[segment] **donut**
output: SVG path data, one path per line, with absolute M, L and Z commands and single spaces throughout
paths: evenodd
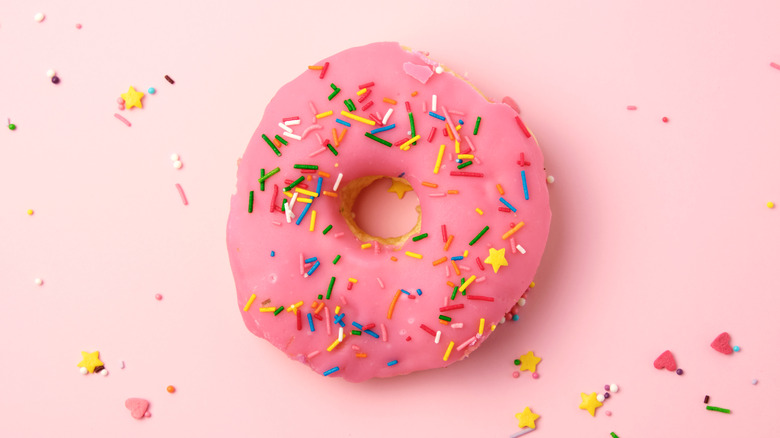
M 299 76 L 281 88 L 270 102 L 238 165 L 236 191 L 232 196 L 227 228 L 227 248 L 236 286 L 239 311 L 248 330 L 321 375 L 357 382 L 446 366 L 465 358 L 485 341 L 527 291 L 540 262 L 547 239 L 551 217 L 543 157 L 535 138 L 510 104 L 489 101 L 466 80 L 422 53 L 388 41 L 348 49 L 307 67 Z M 383 216 L 395 231 L 375 231 L 359 209 L 366 204 L 401 212 Z

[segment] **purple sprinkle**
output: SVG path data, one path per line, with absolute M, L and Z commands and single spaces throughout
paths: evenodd
M 610 389 L 610 385 L 608 384 L 604 385 L 605 392 L 606 391 L 608 391 Z
M 676 372 L 678 375 L 682 375 L 683 374 L 683 370 L 681 369 L 677 369 Z
M 610 394 L 609 392 L 605 392 L 604 394 L 604 398 L 606 399 L 610 398 Z

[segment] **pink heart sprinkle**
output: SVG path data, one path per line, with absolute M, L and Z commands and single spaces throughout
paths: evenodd
M 144 418 L 145 415 L 149 406 L 149 402 L 147 400 L 139 398 L 128 398 L 125 402 L 125 406 L 129 409 L 133 418 L 140 419 Z
M 665 350 L 654 362 L 654 367 L 659 370 L 665 368 L 670 371 L 675 371 L 677 368 L 676 362 L 672 354 L 669 350 Z
M 729 334 L 727 332 L 723 332 L 715 338 L 715 340 L 711 343 L 711 347 L 717 351 L 724 354 L 732 354 L 733 350 L 730 344 L 731 339 Z

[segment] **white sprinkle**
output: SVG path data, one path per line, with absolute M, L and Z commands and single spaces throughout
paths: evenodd
M 298 125 L 301 123 L 300 119 L 295 119 L 297 120 L 289 120 L 283 123 L 286 125 L 289 126 L 293 126 Z
M 380 288 L 384 289 L 384 284 L 380 278 L 378 276 L 376 279 L 380 287 Z
M 389 118 L 393 111 L 393 108 L 390 108 L 385 115 L 382 120 L 382 124 L 385 125 L 386 125 Z
M 609 389 L 611 393 L 615 393 L 619 391 L 619 388 L 617 384 L 613 383 L 611 385 L 610 383 Z
M 177 160 L 173 162 L 173 167 L 177 169 L 181 169 L 183 165 L 183 163 L 179 160 Z
M 293 195 L 289 203 L 288 202 L 288 207 L 291 211 L 292 210 L 299 194 L 300 193 L 296 191 Z
M 120 364 L 119 365 L 120 369 L 124 369 L 125 368 L 125 364 L 124 361 L 120 361 Z
M 432 95 L 432 108 L 431 110 L 432 112 L 436 112 L 437 106 L 437 95 L 433 94 L 435 95 Z
M 435 343 L 438 344 L 440 340 L 441 336 L 441 331 L 437 331 L 435 338 Z
M 525 254 L 526 252 L 526 250 L 519 244 L 517 244 L 516 247 L 518 251 L 522 254 Z
M 284 130 L 289 133 L 292 133 L 293 131 L 293 130 L 283 123 L 280 122 L 278 125 L 279 126 Z
M 36 285 L 41 286 L 43 284 L 43 280 L 40 278 L 36 278 L 35 277 L 34 282 Z
M 109 374 L 108 370 L 104 368 L 100 372 L 101 375 L 105 377 L 106 376 Z
M 335 192 L 337 191 L 341 181 L 343 177 L 343 174 L 341 173 L 340 172 L 333 187 L 333 191 Z
M 444 69 L 439 65 L 435 68 L 435 72 L 438 74 L 439 74 L 443 73 Z
M 548 175 L 546 181 L 547 179 L 547 183 L 550 184 L 554 183 L 555 179 L 554 176 L 550 175 Z
M 343 327 L 339 327 L 339 330 L 338 341 L 341 342 L 343 341 L 344 329 Z
M 276 226 L 281 226 L 282 224 L 281 222 L 277 221 L 272 221 L 271 223 Z
M 462 322 L 459 323 L 455 323 L 451 324 L 451 327 L 457 329 L 464 327 Z
M 285 208 L 285 212 L 286 220 L 288 224 L 291 223 L 291 218 L 292 220 L 291 213 L 292 213 L 290 208 Z
M 178 161 L 180 160 L 180 156 L 178 154 L 174 153 L 170 156 L 171 161 Z
M 524 428 L 509 437 L 512 438 L 516 438 L 526 434 L 535 430 L 535 429 L 528 427 L 524 427 Z
M 339 238 L 343 237 L 344 233 L 345 232 L 340 232 L 335 234 L 334 233 L 334 238 Z
M 281 135 L 300 141 L 301 140 L 301 136 L 287 132 L 285 132 Z
M 79 370 L 79 372 L 83 375 L 89 374 L 88 373 L 88 369 L 85 367 L 81 367 Z
M 602 402 L 604 402 L 605 398 L 603 394 L 598 394 L 596 398 L 597 398 L 597 401 Z
M 34 15 L 34 19 L 35 21 L 40 23 L 41 22 L 45 19 L 45 14 L 41 12 L 39 12 Z
M 55 76 L 56 75 L 56 71 L 52 69 L 48 69 L 46 73 L 47 77 L 51 78 Z

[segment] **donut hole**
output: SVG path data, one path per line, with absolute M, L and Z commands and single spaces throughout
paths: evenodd
M 340 194 L 341 203 L 340 212 L 353 234 L 362 242 L 369 242 L 376 241 L 384 245 L 400 247 L 410 238 L 421 231 L 421 216 L 419 200 L 410 183 L 403 178 L 375 175 L 358 178 L 345 185 Z

